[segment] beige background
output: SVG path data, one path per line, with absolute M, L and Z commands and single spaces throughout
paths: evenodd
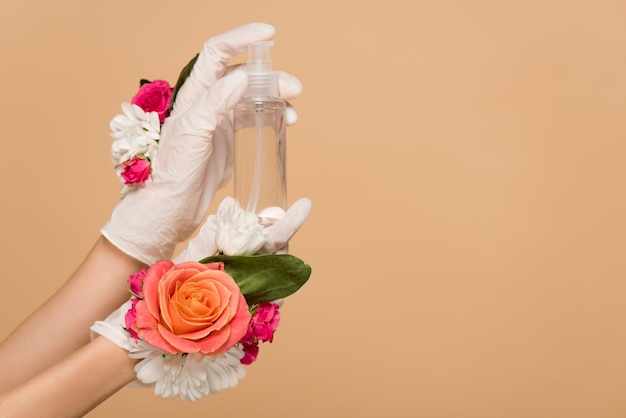
M 336 1 L 121 1 L 4 1 L 0 13 L 2 163 L 0 169 L 3 270 L 0 339 L 64 282 L 88 250 L 118 199 L 118 185 L 110 166 L 108 121 L 135 92 L 139 77 L 175 79 L 180 69 L 209 36 L 251 21 L 266 21 L 277 26 L 274 66 L 295 73 L 304 83 L 304 93 L 295 103 L 301 119 L 289 132 L 289 201 L 308 195 L 315 205 L 312 215 L 292 244 L 291 251 L 314 266 L 312 281 L 287 303 L 275 342 L 262 348 L 260 358 L 237 388 L 195 403 L 161 400 L 147 391 L 124 389 L 88 416 L 93 417 L 443 417 L 606 418 L 626 416 L 626 229 L 625 214 L 626 2 L 605 0 L 453 1 Z

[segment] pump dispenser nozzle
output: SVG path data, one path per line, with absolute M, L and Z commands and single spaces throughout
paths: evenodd
M 278 81 L 276 73 L 272 70 L 272 66 L 270 54 L 270 48 L 274 45 L 273 41 L 262 41 L 250 44 L 248 50 L 248 58 L 246 68 L 249 80 L 249 84 L 248 89 L 244 97 L 249 98 L 274 98 L 278 97 Z

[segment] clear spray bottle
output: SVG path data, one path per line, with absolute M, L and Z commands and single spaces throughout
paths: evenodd
M 277 75 L 272 69 L 270 54 L 271 41 L 256 42 L 249 46 L 246 68 L 249 80 L 249 87 L 243 98 L 234 109 L 234 198 L 242 208 L 259 216 L 263 225 L 271 225 L 280 217 L 286 208 L 285 137 L 285 102 L 279 97 Z

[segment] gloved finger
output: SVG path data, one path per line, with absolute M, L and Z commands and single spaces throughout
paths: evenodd
M 298 97 L 302 92 L 302 85 L 300 81 L 294 76 L 289 73 L 282 71 L 276 70 L 278 80 L 279 94 L 281 98 L 287 101 L 292 100 Z
M 181 117 L 179 121 L 182 135 L 192 135 L 207 138 L 211 136 L 216 127 L 223 117 L 228 115 L 229 111 L 238 103 L 248 87 L 248 78 L 244 71 L 234 71 L 225 76 L 220 79 L 196 101 L 190 110 Z
M 296 123 L 298 119 L 298 117 L 297 113 L 293 107 L 290 103 L 287 103 L 285 111 L 285 122 L 287 126 L 292 125 Z
M 288 101 L 297 98 L 302 92 L 302 84 L 296 77 L 283 71 L 277 71 L 278 75 L 279 94 L 287 103 L 285 111 L 285 121 L 286 125 L 292 125 L 296 123 L 298 117 L 297 113 L 293 107 Z
M 276 70 L 277 77 L 278 79 L 279 95 L 283 100 L 288 101 L 297 98 L 302 92 L 302 83 L 293 75 L 284 71 Z M 246 71 L 246 64 L 234 64 L 236 65 L 231 65 L 226 68 L 225 75 L 235 71 Z
M 259 254 L 272 254 L 286 246 L 288 242 L 306 220 L 310 214 L 311 206 L 311 201 L 307 198 L 301 198 L 292 205 L 286 212 L 282 218 L 272 225 L 267 228 L 268 233 L 266 243 L 259 252 Z
M 285 120 L 286 125 L 291 125 L 295 124 L 298 118 L 296 110 L 293 107 L 288 101 L 296 98 L 302 93 L 302 84 L 297 78 L 289 73 L 282 71 L 276 71 L 278 79 L 279 92 L 279 96 L 286 101 Z M 227 67 L 225 74 L 229 74 L 236 71 L 245 71 L 246 65 L 244 64 L 235 64 Z
M 172 111 L 172 116 L 183 114 L 219 79 L 224 75 L 228 60 L 234 57 L 245 50 L 250 43 L 272 39 L 275 31 L 273 26 L 263 23 L 252 23 L 231 30 L 208 39 L 205 43 L 189 76 L 178 92 L 175 101 L 175 105 Z

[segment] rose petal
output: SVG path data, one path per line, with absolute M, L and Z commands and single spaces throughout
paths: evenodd
M 240 299 L 239 303 L 238 310 L 231 321 L 229 322 L 229 326 L 231 330 L 231 334 L 229 339 L 224 345 L 225 349 L 223 351 L 227 350 L 231 346 L 235 344 L 244 337 L 248 329 L 248 325 L 251 319 L 251 315 L 248 309 L 248 306 L 243 295 L 240 295 Z
M 164 327 L 159 324 L 158 326 L 158 330 L 164 340 L 170 345 L 181 352 L 190 353 L 194 353 L 200 351 L 206 354 L 213 354 L 213 347 L 221 348 L 228 339 L 230 332 L 228 325 L 217 331 L 211 333 L 209 337 L 199 341 L 194 341 L 174 334 Z M 208 347 L 209 351 L 205 351 L 204 347 Z
M 163 260 L 152 265 L 149 269 L 144 279 L 143 289 L 144 295 L 144 300 L 149 311 L 155 318 L 159 318 L 159 300 L 158 291 L 161 278 L 174 264 L 171 260 Z
M 134 329 L 141 338 L 151 345 L 162 350 L 173 354 L 182 352 L 166 341 L 158 330 L 159 326 L 155 317 L 150 312 L 145 301 L 139 301 L 136 306 L 136 321 L 134 327 Z

